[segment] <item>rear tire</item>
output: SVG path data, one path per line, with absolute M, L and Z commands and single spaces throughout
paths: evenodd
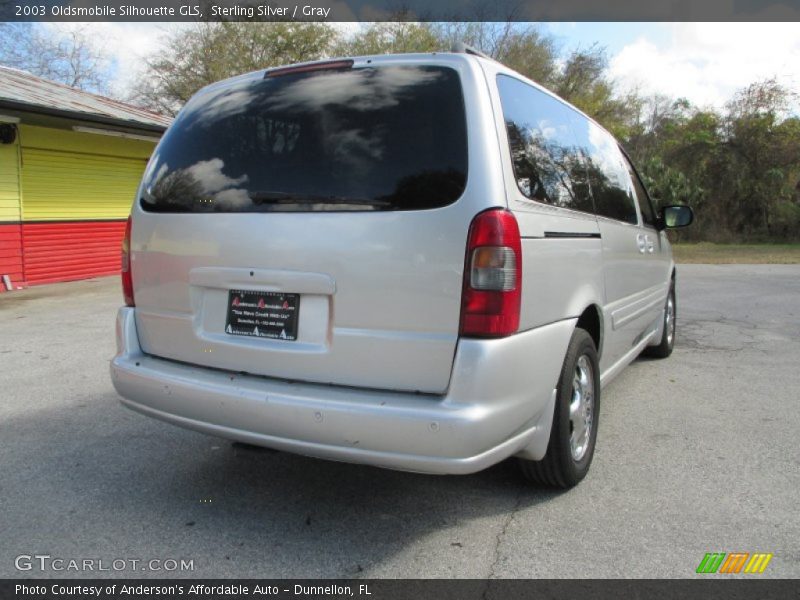
M 660 343 L 656 346 L 652 346 L 646 347 L 643 353 L 645 356 L 655 358 L 666 358 L 670 356 L 674 347 L 676 328 L 676 311 L 675 288 L 674 283 L 672 281 L 664 310 L 662 337 Z
M 524 476 L 531 482 L 544 486 L 565 489 L 575 486 L 586 476 L 592 460 L 596 441 L 600 401 L 600 382 L 598 357 L 593 339 L 584 329 L 576 328 L 569 343 L 558 384 L 552 427 L 546 454 L 541 461 L 520 459 L 520 465 Z

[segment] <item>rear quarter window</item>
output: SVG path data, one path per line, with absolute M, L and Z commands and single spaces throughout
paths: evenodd
M 581 151 L 572 132 L 571 121 L 573 111 L 568 106 L 536 88 L 510 76 L 498 75 L 497 82 L 516 182 L 521 193 L 532 200 L 565 208 L 593 213 L 593 206 L 586 180 L 586 172 L 581 155 Z

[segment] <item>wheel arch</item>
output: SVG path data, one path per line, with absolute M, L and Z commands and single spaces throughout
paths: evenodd
M 604 338 L 604 323 L 601 310 L 599 306 L 595 304 L 590 304 L 581 313 L 576 324 L 576 328 L 581 328 L 587 331 L 594 341 L 598 356 L 598 360 L 602 355 L 603 344 Z

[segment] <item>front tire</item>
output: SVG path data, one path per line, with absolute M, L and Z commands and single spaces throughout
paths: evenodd
M 664 310 L 664 320 L 663 324 L 662 337 L 658 345 L 645 348 L 643 355 L 654 358 L 666 358 L 670 356 L 674 348 L 676 328 L 676 310 L 675 287 L 674 282 L 671 284 Z
M 586 476 L 592 460 L 596 441 L 600 401 L 600 382 L 597 352 L 593 339 L 585 330 L 578 328 L 573 332 L 566 354 L 558 384 L 552 429 L 545 457 L 539 461 L 520 459 L 520 466 L 525 477 L 536 484 L 565 489 L 575 486 Z

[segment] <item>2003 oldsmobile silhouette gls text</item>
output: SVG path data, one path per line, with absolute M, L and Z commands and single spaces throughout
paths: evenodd
M 124 17 L 190 17 L 203 18 L 207 16 L 200 5 L 160 6 L 107 5 L 85 6 L 55 5 L 48 7 L 44 5 L 20 5 L 15 5 L 15 17 L 99 17 L 105 18 Z M 327 7 L 319 7 L 310 5 L 280 6 L 273 6 L 268 4 L 240 6 L 235 4 L 231 6 L 211 5 L 209 16 L 213 18 L 233 18 L 275 17 L 286 18 L 306 17 L 327 18 L 332 10 Z

